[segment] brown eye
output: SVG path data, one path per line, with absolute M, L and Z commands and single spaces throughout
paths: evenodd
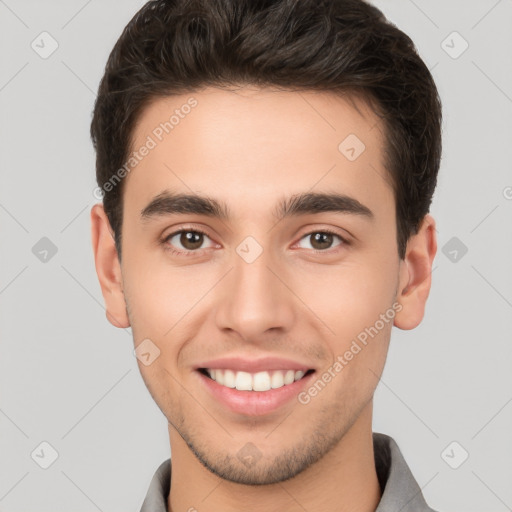
M 172 250 L 178 253 L 194 252 L 202 248 L 205 240 L 210 238 L 204 233 L 196 230 L 181 230 L 171 234 L 165 239 L 165 243 L 171 246 Z
M 203 242 L 203 234 L 201 233 L 191 231 L 181 232 L 179 240 L 185 249 L 192 250 L 199 248 Z
M 345 241 L 339 235 L 326 231 L 316 231 L 318 232 L 313 232 L 306 235 L 300 240 L 309 240 L 312 249 L 320 251 L 324 251 L 341 244 Z M 333 242 L 336 238 L 341 241 L 333 246 Z

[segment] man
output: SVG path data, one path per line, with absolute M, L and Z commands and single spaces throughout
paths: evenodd
M 434 219 L 428 214 L 441 157 L 441 105 L 433 79 L 409 38 L 386 20 L 378 9 L 360 0 L 158 0 L 147 3 L 128 24 L 110 55 L 99 90 L 90 132 L 97 152 L 97 182 L 103 201 L 91 210 L 93 250 L 109 322 L 120 328 L 131 326 L 141 374 L 150 393 L 168 421 L 171 457 L 157 469 L 141 511 L 261 511 L 431 511 L 392 437 L 372 432 L 372 398 L 385 363 L 392 326 L 411 330 L 421 322 L 430 287 L 432 262 L 437 249 Z

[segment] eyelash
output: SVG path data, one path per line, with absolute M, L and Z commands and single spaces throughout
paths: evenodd
M 173 232 L 165 237 L 161 242 L 165 250 L 169 251 L 173 255 L 189 257 L 197 255 L 202 249 L 197 250 L 181 251 L 175 249 L 167 242 L 173 237 L 178 234 L 189 232 L 199 233 L 210 238 L 208 234 L 201 229 L 195 228 L 183 228 Z M 349 246 L 350 242 L 338 233 L 327 228 L 328 229 L 315 230 L 304 234 L 299 240 L 318 233 L 334 235 L 340 239 L 342 243 L 335 247 L 345 246 Z M 341 249 L 336 249 L 333 251 L 330 249 L 323 250 L 313 249 L 311 251 L 315 254 L 336 254 Z

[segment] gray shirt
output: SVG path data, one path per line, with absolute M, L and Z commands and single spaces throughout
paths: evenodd
M 375 463 L 382 494 L 379 504 L 375 512 L 436 512 L 427 505 L 420 489 L 402 455 L 395 441 L 389 436 L 379 433 L 373 433 Z M 167 505 L 167 499 L 170 491 L 171 459 L 168 459 L 159 466 L 150 483 L 149 488 L 140 512 L 168 512 Z

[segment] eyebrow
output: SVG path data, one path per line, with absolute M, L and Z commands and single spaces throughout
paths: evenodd
M 280 220 L 289 217 L 310 214 L 318 214 L 324 212 L 333 212 L 358 215 L 372 220 L 374 216 L 373 212 L 367 207 L 354 198 L 343 194 L 333 193 L 301 193 L 282 199 L 273 210 L 273 215 Z M 173 193 L 166 190 L 153 198 L 141 211 L 141 219 L 146 222 L 153 218 L 177 214 L 196 214 L 227 221 L 231 219 L 228 205 L 210 197 L 193 194 Z

